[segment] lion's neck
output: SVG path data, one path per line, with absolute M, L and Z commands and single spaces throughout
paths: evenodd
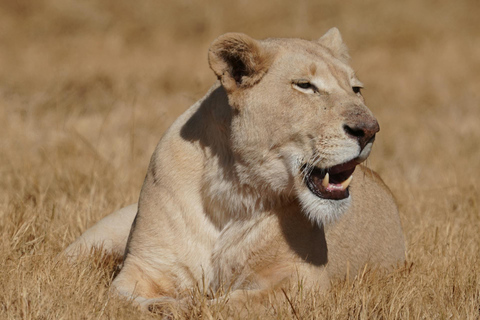
M 247 184 L 243 184 L 239 179 L 233 167 L 229 168 L 222 168 L 217 166 L 215 170 L 205 170 L 202 187 L 202 198 L 204 202 L 204 207 L 206 212 L 220 229 L 232 220 L 246 219 L 274 209 L 283 205 L 289 201 L 287 199 L 277 195 L 267 188 L 259 186 L 254 186 Z
M 265 184 L 257 183 L 243 179 L 244 173 L 240 173 L 237 161 L 231 147 L 231 123 L 234 110 L 229 106 L 227 96 L 223 88 L 217 84 L 210 91 L 197 107 L 195 112 L 186 123 L 181 133 L 185 139 L 198 143 L 204 154 L 204 167 L 201 186 L 202 197 L 205 211 L 220 230 L 231 220 L 245 218 L 271 210 L 281 205 L 287 201 L 269 189 Z

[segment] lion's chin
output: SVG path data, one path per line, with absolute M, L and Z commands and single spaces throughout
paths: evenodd
M 333 223 L 339 219 L 344 214 L 348 211 L 351 203 L 351 197 L 349 193 L 346 198 L 335 200 L 321 198 L 315 195 L 307 188 L 302 188 L 303 190 L 299 192 L 298 197 L 302 210 L 311 221 L 319 225 Z

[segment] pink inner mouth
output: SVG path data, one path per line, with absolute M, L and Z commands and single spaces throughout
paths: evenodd
M 326 199 L 339 200 L 347 198 L 349 195 L 348 185 L 350 181 L 349 179 L 352 175 L 358 163 L 355 159 L 351 161 L 328 168 L 324 169 L 315 167 L 306 177 L 306 184 L 310 191 L 318 197 Z M 328 172 L 328 180 L 326 178 Z

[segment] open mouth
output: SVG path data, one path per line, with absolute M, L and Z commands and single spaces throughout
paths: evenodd
M 348 186 L 352 180 L 354 171 L 359 162 L 355 159 L 352 160 L 329 168 L 322 169 L 315 166 L 310 172 L 308 169 L 305 178 L 306 184 L 310 191 L 318 197 L 324 199 L 339 200 L 347 198 L 349 195 L 349 191 Z

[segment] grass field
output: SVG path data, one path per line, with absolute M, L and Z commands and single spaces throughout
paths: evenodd
M 408 248 L 406 266 L 384 277 L 369 271 L 353 279 L 336 283 L 326 295 L 288 293 L 290 300 L 280 299 L 266 311 L 251 310 L 251 318 L 308 319 L 312 318 L 409 319 L 480 319 L 480 191 L 478 181 L 480 170 L 480 7 L 479 1 L 284 1 L 271 2 L 242 0 L 234 2 L 213 1 L 47 0 L 0 0 L 0 319 L 140 319 L 159 318 L 154 314 L 141 314 L 133 305 L 107 294 L 115 269 L 113 261 L 96 256 L 73 267 L 56 256 L 87 228 L 113 210 L 137 201 L 150 156 L 162 133 L 176 117 L 205 93 L 215 79 L 207 64 L 207 49 L 216 36 L 229 31 L 244 32 L 256 38 L 287 37 L 317 38 L 334 25 L 340 29 L 353 57 L 352 64 L 366 87 L 364 94 L 368 105 L 378 118 L 381 129 L 368 165 L 380 173 L 397 198 Z M 200 296 L 186 317 L 219 318 L 228 316 L 228 309 L 207 308 Z

